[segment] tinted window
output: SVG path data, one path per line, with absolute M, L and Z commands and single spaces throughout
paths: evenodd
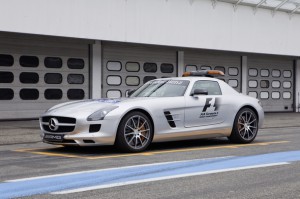
M 0 72 L 0 83 L 12 83 L 14 80 L 14 76 L 12 72 Z
M 125 81 L 126 83 L 126 85 L 131 86 L 138 86 L 140 82 L 140 81 L 139 77 L 135 76 L 127 76 Z
M 292 72 L 288 70 L 286 70 L 283 72 L 283 76 L 286 78 L 288 78 L 292 76 Z
M 144 63 L 144 66 L 143 67 L 145 72 L 149 72 L 153 73 L 157 72 L 157 67 L 156 63 Z
M 62 91 L 63 90 L 57 89 L 46 89 L 44 95 L 46 99 L 51 100 L 57 100 L 61 99 L 63 94 Z
M 69 60 L 68 58 L 67 64 L 70 69 L 83 69 L 85 64 L 83 59 L 75 58 L 70 58 Z
M 264 77 L 268 77 L 269 75 L 269 70 L 267 69 L 262 69 L 261 72 L 261 76 Z
M 195 71 L 197 70 L 197 66 L 195 65 L 187 65 L 185 69 L 186 69 L 186 72 Z
M 35 100 L 39 98 L 39 91 L 36 89 L 22 89 L 20 92 L 20 98 L 24 100 Z
M 50 68 L 61 68 L 62 66 L 62 59 L 58 57 L 46 57 L 44 61 L 44 63 L 45 67 Z
M 62 75 L 58 73 L 47 73 L 46 75 L 45 73 L 44 79 L 45 83 L 50 84 L 61 84 L 62 82 Z
M 30 83 L 34 84 L 39 82 L 39 75 L 37 73 L 23 72 L 21 73 L 19 78 L 21 83 L 30 84 Z
M 281 71 L 279 70 L 272 70 L 272 76 L 275 77 L 280 77 L 281 75 Z
M 250 76 L 256 77 L 258 74 L 258 70 L 253 68 L 250 68 L 248 72 L 249 73 L 249 77 Z
M 107 94 L 107 98 L 120 98 L 121 96 L 121 91 L 119 90 L 108 90 L 106 96 Z
M 252 97 L 257 98 L 258 96 L 257 92 L 249 92 L 248 95 Z
M 81 89 L 69 89 L 67 93 L 68 100 L 69 99 L 74 100 L 78 100 L 83 99 L 85 94 L 83 90 Z
M 233 76 L 237 76 L 238 74 L 238 68 L 232 67 L 230 67 L 228 71 L 229 75 Z
M 20 65 L 24 67 L 38 67 L 39 63 L 39 61 L 38 57 L 34 56 L 21 56 L 19 62 L 20 60 Z
M 140 66 L 139 63 L 135 62 L 127 62 L 125 66 L 126 70 L 129 72 L 138 72 L 140 70 Z
M 265 91 L 264 91 L 260 93 L 260 98 L 263 99 L 268 99 L 269 97 L 269 93 Z
M 151 80 L 156 79 L 156 77 L 154 76 L 145 76 L 143 79 L 143 83 L 145 83 Z
M 106 79 L 108 85 L 121 85 L 122 81 L 121 77 L 116 75 L 111 75 L 107 77 L 107 81 Z
M 203 65 L 201 66 L 201 70 L 211 70 L 211 66 Z
M 229 79 L 231 80 L 228 80 L 228 83 L 231 87 L 236 88 L 238 87 L 238 80 L 233 79 Z
M 120 71 L 122 69 L 122 65 L 121 62 L 115 61 L 110 61 L 108 62 L 107 63 L 107 69 L 110 71 Z
M 71 84 L 83 84 L 84 82 L 84 76 L 80 74 L 69 74 L 67 78 L 68 83 Z
M 267 80 L 262 80 L 260 83 L 261 88 L 269 88 L 269 81 Z
M 14 93 L 12 89 L 4 88 L 0 88 L 0 100 L 9 100 L 13 99 L 14 95 Z
M 0 66 L 12 66 L 14 63 L 14 59 L 12 55 L 2 54 L 0 54 Z
M 257 88 L 258 84 L 256 80 L 250 80 L 248 83 L 249 87 L 252 88 Z
M 208 91 L 208 95 L 220 95 L 222 94 L 218 82 L 214 81 L 201 80 L 196 82 L 195 83 L 192 89 L 192 91 L 191 93 L 193 93 L 195 89 L 201 89 L 206 90 Z
M 161 64 L 160 68 L 162 73 L 173 73 L 174 69 L 174 68 L 172 64 L 164 63 L 162 64 Z

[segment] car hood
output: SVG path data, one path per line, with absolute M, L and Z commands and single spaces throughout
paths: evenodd
M 119 106 L 116 104 L 118 104 L 123 101 L 128 100 L 128 98 L 124 98 L 120 99 L 99 99 L 85 100 L 68 102 L 59 104 L 47 110 L 45 114 L 43 115 L 61 115 L 65 116 L 74 117 L 79 114 L 82 115 L 89 115 L 98 110 L 111 106 Z

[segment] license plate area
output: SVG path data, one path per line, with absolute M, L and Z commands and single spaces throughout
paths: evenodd
M 62 142 L 64 138 L 64 135 L 60 134 L 53 134 L 45 133 L 43 138 L 45 141 L 56 142 Z

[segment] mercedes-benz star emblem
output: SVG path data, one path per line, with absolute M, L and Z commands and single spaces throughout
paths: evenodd
M 55 131 L 60 127 L 56 124 L 58 124 L 58 120 L 55 118 L 51 118 L 49 121 L 49 126 L 50 130 Z

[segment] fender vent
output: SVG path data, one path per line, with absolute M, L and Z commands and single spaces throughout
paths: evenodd
M 164 114 L 170 126 L 170 127 L 175 128 L 176 126 L 176 125 L 173 118 L 172 113 L 171 115 L 170 111 L 165 111 Z

